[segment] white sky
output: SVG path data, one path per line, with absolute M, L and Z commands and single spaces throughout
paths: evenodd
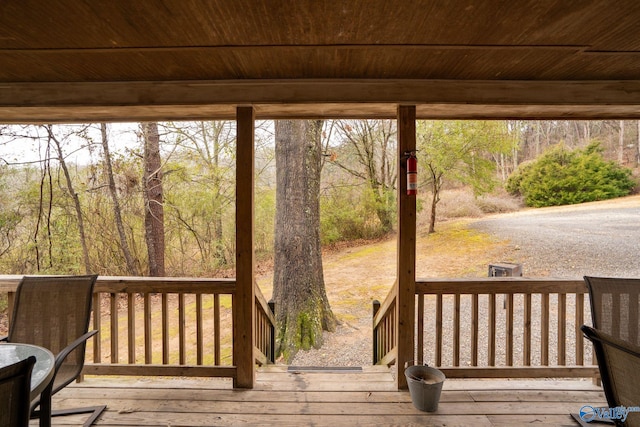
M 35 137 L 35 131 L 42 137 L 38 139 L 25 137 L 17 138 L 4 135 L 0 135 L 0 163 L 15 164 L 37 162 L 45 158 L 46 152 L 46 135 L 45 130 L 39 127 L 32 126 L 28 128 Z M 64 138 L 63 134 L 71 130 L 76 130 L 85 125 L 55 125 L 54 129 L 61 131 L 57 138 L 63 140 L 63 152 L 68 163 L 88 164 L 92 158 L 97 159 L 102 153 L 99 124 L 93 124 L 90 129 L 89 134 L 94 143 L 92 148 L 87 148 L 87 140 L 74 136 Z M 112 153 L 125 153 L 125 146 L 133 146 L 137 145 L 136 132 L 139 125 L 135 123 L 110 123 L 108 127 L 109 146 Z M 20 126 L 10 127 L 9 132 L 24 134 L 28 131 Z M 54 145 L 51 146 L 51 158 L 57 157 Z

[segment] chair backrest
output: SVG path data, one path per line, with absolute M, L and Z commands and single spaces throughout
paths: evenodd
M 640 347 L 626 342 L 583 324 L 581 328 L 587 338 L 593 342 L 603 386 L 604 391 L 610 408 L 614 408 L 623 406 L 627 408 L 638 408 L 640 399 Z M 625 421 L 624 426 L 640 426 L 640 412 L 629 412 Z
M 30 395 L 31 375 L 36 359 L 33 355 L 26 359 L 6 367 L 0 368 L 0 426 L 7 427 L 25 427 L 29 425 L 30 407 Z
M 640 278 L 621 278 L 583 277 L 589 290 L 593 327 L 609 335 L 635 345 L 640 345 L 640 319 L 639 315 L 640 307 Z
M 91 304 L 96 275 L 85 276 L 25 276 L 18 286 L 16 293 L 8 337 L 8 341 L 38 345 L 49 349 L 54 355 L 58 355 L 66 347 L 88 331 L 91 313 Z M 84 363 L 85 342 L 67 356 L 63 364 L 57 371 L 53 388 L 54 393 L 79 376 Z

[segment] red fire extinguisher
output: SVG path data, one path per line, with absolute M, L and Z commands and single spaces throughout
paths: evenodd
M 417 165 L 417 159 L 415 151 L 409 153 L 406 166 L 407 172 L 407 195 L 417 195 L 418 184 Z

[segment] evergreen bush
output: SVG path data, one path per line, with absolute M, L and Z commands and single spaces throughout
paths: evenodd
M 506 188 L 511 194 L 523 196 L 526 206 L 539 207 L 573 204 L 614 198 L 628 195 L 636 184 L 631 177 L 631 170 L 603 158 L 600 144 L 595 141 L 582 150 L 569 150 L 561 143 L 547 151 L 535 161 L 521 165 L 508 179 Z

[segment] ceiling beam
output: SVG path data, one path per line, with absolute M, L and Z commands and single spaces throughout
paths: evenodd
M 121 82 L 15 83 L 0 83 L 0 122 L 8 123 L 42 121 L 70 122 L 102 120 L 106 121 L 186 119 L 195 118 L 232 118 L 237 105 L 251 105 L 256 107 L 256 118 L 359 117 L 393 117 L 396 105 L 418 105 L 418 118 L 481 118 L 517 117 L 530 118 L 600 118 L 605 117 L 640 118 L 640 80 L 592 81 L 474 81 L 440 80 L 315 80 L 235 80 L 213 81 Z

